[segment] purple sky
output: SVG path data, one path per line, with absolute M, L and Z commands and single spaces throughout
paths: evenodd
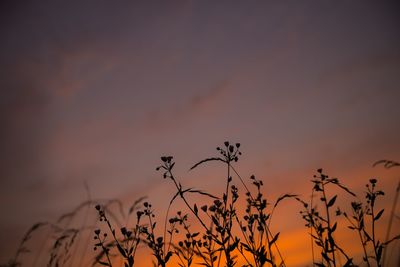
M 88 183 L 92 194 L 99 198 L 133 199 L 146 194 L 159 206 L 168 198 L 158 194 L 170 186 L 155 171 L 160 155 L 169 154 L 176 156 L 179 175 L 193 177 L 188 182 L 204 188 L 208 186 L 198 177 L 218 172 L 214 165 L 193 173 L 186 172 L 192 164 L 215 153 L 214 148 L 226 140 L 242 143 L 244 155 L 238 166 L 245 178 L 254 173 L 280 193 L 308 187 L 307 182 L 317 168 L 323 167 L 338 176 L 353 174 L 346 182 L 362 187 L 373 162 L 380 159 L 400 160 L 400 7 L 396 2 L 376 1 L 275 1 L 219 1 L 147 1 L 130 3 L 97 1 L 74 3 L 56 1 L 23 3 L 1 2 L 0 29 L 0 109 L 0 146 L 0 200 L 2 212 L 0 226 L 0 262 L 6 261 L 24 231 L 35 221 L 55 219 L 85 199 L 84 180 Z M 11 246 L 3 247 L 10 238 Z M 389 173 L 380 169 L 382 175 Z

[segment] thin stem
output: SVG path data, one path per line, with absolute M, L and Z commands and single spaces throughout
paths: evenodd
M 327 218 L 327 225 L 328 227 L 327 232 L 328 238 L 328 242 L 330 245 L 332 252 L 332 261 L 334 266 L 336 266 L 335 251 L 335 244 L 330 242 L 333 240 L 333 239 L 331 231 L 330 217 L 329 208 L 326 196 L 324 183 L 322 180 L 321 184 L 323 196 L 323 198 L 325 206 Z
M 398 200 L 400 191 L 400 180 L 397 185 L 395 196 L 392 207 L 391 211 L 390 216 L 388 227 L 386 234 L 385 241 L 386 243 L 389 239 L 393 221 L 395 217 L 395 213 Z M 385 248 L 383 254 L 382 266 L 385 266 L 386 256 L 387 252 L 387 248 Z
M 376 245 L 377 245 L 375 237 L 375 220 L 374 205 L 371 201 L 371 211 L 372 229 L 372 240 L 374 251 L 375 259 L 378 267 L 382 266 L 381 265 L 380 262 L 378 258 L 378 254 L 377 251 L 378 249 Z
M 366 263 L 367 261 L 367 266 L 370 267 L 370 262 L 369 264 L 368 256 L 364 242 L 361 232 L 358 227 L 358 230 L 357 228 L 358 232 L 362 245 L 364 255 L 365 259 Z
M 166 232 L 168 217 L 169 211 L 172 203 L 171 202 L 168 206 L 164 222 L 163 240 L 166 240 Z M 166 242 L 164 242 L 164 252 L 166 248 Z
M 202 220 L 189 204 L 183 194 L 181 186 L 178 185 L 175 178 L 170 170 L 168 172 L 170 176 L 170 178 L 174 183 L 178 191 L 181 198 L 189 209 L 194 214 L 205 230 L 208 230 L 207 226 L 206 226 Z
M 310 224 L 310 233 L 311 249 L 312 254 L 313 266 L 315 263 L 315 257 L 313 237 L 313 228 Z M 312 210 L 313 207 L 314 190 L 314 189 L 313 187 L 311 194 L 310 206 Z

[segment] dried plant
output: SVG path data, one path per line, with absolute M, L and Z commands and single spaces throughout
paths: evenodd
M 101 230 L 97 228 L 94 232 L 95 234 L 94 238 L 97 242 L 94 247 L 94 250 L 97 250 L 97 248 L 101 248 L 101 252 L 96 258 L 96 262 L 102 265 L 107 266 L 112 266 L 112 262 L 110 258 L 110 248 L 115 247 L 119 250 L 118 251 L 124 260 L 124 266 L 129 267 L 134 266 L 135 255 L 140 242 L 140 238 L 141 230 L 140 222 L 142 215 L 142 213 L 138 211 L 137 214 L 137 219 L 135 227 L 131 230 L 128 231 L 126 227 L 122 227 L 120 231 L 122 235 L 122 239 L 117 238 L 116 232 L 106 214 L 105 210 L 100 205 L 96 205 L 96 209 L 99 215 L 99 220 L 106 223 L 108 229 L 112 236 L 112 241 L 107 242 L 108 235 L 106 231 L 101 236 Z M 103 260 L 104 256 L 106 260 Z
M 126 216 L 121 202 L 117 200 L 106 201 L 92 200 L 88 189 L 88 199 L 71 212 L 62 215 L 56 223 L 39 223 L 32 226 L 23 238 L 14 258 L 2 267 L 14 267 L 21 266 L 21 255 L 29 251 L 27 244 L 33 233 L 43 226 L 50 225 L 53 243 L 49 253 L 48 267 L 74 265 L 71 260 L 76 250 L 77 237 L 86 229 L 94 234 L 96 254 L 92 265 L 119 266 L 122 260 L 124 267 L 143 266 L 137 260 L 137 252 L 141 246 L 149 248 L 153 257 L 145 263 L 160 267 L 173 266 L 187 267 L 194 266 L 218 267 L 222 266 L 233 267 L 239 265 L 243 267 L 286 266 L 283 255 L 278 246 L 280 233 L 271 231 L 272 219 L 274 212 L 283 200 L 292 199 L 301 204 L 300 212 L 310 234 L 312 262 L 314 266 L 358 266 L 354 253 L 345 250 L 337 236 L 344 223 L 358 239 L 363 254 L 362 265 L 379 267 L 388 265 L 387 252 L 389 245 L 400 239 L 399 233 L 392 235 L 392 225 L 398 218 L 395 213 L 400 189 L 400 182 L 397 186 L 385 238 L 380 237 L 377 232 L 378 227 L 382 229 L 382 218 L 386 213 L 378 204 L 384 193 L 378 186 L 378 179 L 372 177 L 366 186 L 364 197 L 360 198 L 336 178 L 332 178 L 319 168 L 311 181 L 312 185 L 311 197 L 307 199 L 295 194 L 284 194 L 271 204 L 266 198 L 263 187 L 263 181 L 252 175 L 248 180 L 243 179 L 234 166 L 242 154 L 239 143 L 224 142 L 223 146 L 217 148 L 218 156 L 204 159 L 193 165 L 189 170 L 193 170 L 209 162 L 220 162 L 226 169 L 225 184 L 218 196 L 192 187 L 185 188 L 174 173 L 175 162 L 172 156 L 163 156 L 157 170 L 162 171 L 163 178 L 171 182 L 176 191 L 171 198 L 163 222 L 157 219 L 155 211 L 151 204 L 143 198 L 138 199 L 129 208 Z M 95 206 L 100 225 L 86 225 L 87 211 L 84 216 L 84 224 L 79 228 L 72 227 L 71 222 L 83 208 Z M 389 169 L 400 166 L 396 161 L 380 160 L 373 165 Z M 182 201 L 185 207 L 170 217 L 169 211 L 177 201 Z M 119 214 L 115 214 L 110 207 L 111 203 L 117 205 Z M 351 200 L 343 204 L 343 194 L 347 195 Z M 196 203 L 192 196 L 200 196 L 201 202 Z M 130 221 L 131 214 L 136 214 L 135 220 Z

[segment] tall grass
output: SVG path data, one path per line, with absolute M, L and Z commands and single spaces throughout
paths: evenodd
M 214 195 L 202 190 L 184 186 L 174 172 L 175 161 L 172 156 L 161 156 L 161 164 L 156 168 L 175 190 L 175 194 L 171 196 L 165 218 L 159 219 L 151 203 L 142 198 L 137 201 L 130 207 L 123 224 L 108 206 L 112 203 L 116 203 L 123 214 L 122 204 L 117 201 L 108 202 L 92 200 L 88 192 L 88 200 L 71 213 L 62 216 L 57 224 L 42 223 L 34 225 L 23 238 L 15 256 L 8 264 L 2 266 L 21 266 L 20 256 L 28 251 L 26 244 L 36 230 L 48 224 L 57 232 L 50 250 L 47 266 L 74 266 L 71 258 L 76 257 L 77 249 L 72 250 L 77 238 L 85 231 L 92 231 L 94 251 L 92 265 L 133 267 L 138 266 L 192 266 L 218 267 L 249 266 L 255 267 L 270 266 L 287 266 L 280 244 L 280 232 L 271 229 L 273 214 L 282 201 L 290 201 L 294 205 L 300 204 L 300 213 L 310 237 L 311 247 L 310 256 L 313 266 L 388 266 L 388 248 L 400 238 L 399 229 L 393 234 L 392 226 L 398 224 L 399 219 L 395 212 L 400 188 L 400 181 L 397 187 L 384 238 L 378 235 L 377 228 L 382 226 L 382 217 L 387 213 L 376 204 L 385 196 L 383 191 L 379 188 L 378 179 L 372 177 L 366 185 L 364 195 L 359 196 L 336 178 L 331 177 L 319 168 L 311 181 L 312 192 L 310 198 L 292 194 L 284 194 L 274 201 L 269 201 L 264 194 L 263 181 L 252 175 L 247 179 L 242 178 L 235 166 L 241 157 L 240 144 L 225 142 L 223 146 L 217 148 L 217 155 L 200 161 L 192 166 L 191 171 L 210 162 L 218 162 L 226 169 L 225 184 L 219 195 Z M 83 225 L 77 229 L 66 223 L 60 228 L 60 223 L 74 216 L 85 207 L 94 207 L 97 213 L 97 221 L 94 225 Z M 352 231 L 363 255 L 360 262 L 353 251 L 346 251 L 345 247 L 337 237 L 343 225 Z M 147 258 L 145 262 L 139 262 L 137 252 L 144 247 L 151 251 L 152 259 Z M 400 166 L 395 161 L 380 161 L 375 164 L 390 168 Z M 179 200 L 183 209 L 170 214 Z M 337 204 L 344 195 L 351 201 L 341 205 Z M 131 214 L 135 214 L 134 219 L 130 219 Z M 87 212 L 84 216 L 86 224 Z

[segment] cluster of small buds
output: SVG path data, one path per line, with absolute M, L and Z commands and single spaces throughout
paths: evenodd
M 259 216 L 258 214 L 248 214 L 250 215 L 246 215 L 242 218 L 247 222 L 248 226 L 248 229 L 252 229 L 253 227 L 253 225 L 257 225 L 256 229 L 261 232 L 262 231 L 264 231 L 264 227 L 263 226 L 267 220 L 269 216 L 263 214 Z M 246 227 L 244 226 L 242 226 L 242 230 L 246 231 Z M 258 224 L 255 224 L 256 223 Z
M 252 197 L 250 192 L 246 192 L 247 199 L 246 197 L 247 204 L 246 213 L 250 213 L 251 209 L 254 208 L 260 211 L 264 210 L 267 206 L 267 201 L 264 197 L 263 199 L 263 195 L 261 192 L 261 186 L 263 186 L 263 184 L 262 180 L 257 180 L 255 176 L 253 175 L 249 178 L 254 182 L 252 182 L 257 188 L 257 194 L 255 198 L 253 196 Z
M 161 236 L 157 237 L 155 235 L 156 222 L 151 221 L 155 216 L 151 208 L 153 206 L 149 203 L 144 201 L 143 205 L 145 209 L 138 214 L 139 218 L 144 215 L 148 218 L 148 226 L 140 226 L 139 230 L 141 234 L 145 235 L 147 246 L 153 251 L 153 255 L 157 258 L 158 263 L 156 264 L 159 266 L 166 266 L 166 264 L 169 260 L 172 255 L 172 251 L 165 250 L 165 244 L 164 237 Z M 174 234 L 176 219 L 170 219 L 171 229 L 167 231 L 171 236 L 171 240 L 173 232 Z M 170 162 L 172 158 L 162 158 L 166 162 Z
M 120 230 L 122 235 L 127 239 L 129 239 L 132 235 L 132 231 L 127 230 L 127 229 L 126 227 L 122 227 Z
M 311 181 L 314 183 L 314 188 L 313 186 L 314 191 L 319 192 L 323 191 L 322 190 L 322 182 L 329 178 L 328 175 L 326 175 L 324 174 L 322 169 L 320 168 L 316 171 L 320 174 L 318 175 L 313 175 L 314 180 Z
M 351 202 L 351 205 L 354 211 L 357 212 L 362 208 L 362 204 L 358 202 Z
M 188 215 L 186 214 L 184 215 L 183 216 L 181 211 L 178 211 L 177 214 L 177 216 L 170 218 L 169 221 L 170 224 L 174 224 L 179 223 L 179 225 L 181 225 L 185 223 L 188 219 Z
M 325 174 L 324 173 L 322 168 L 318 168 L 320 169 L 317 169 L 318 175 L 315 175 L 312 177 L 317 178 L 321 181 L 325 181 L 325 180 L 329 179 L 329 175 Z M 338 182 L 336 178 L 332 179 L 329 180 L 331 183 L 333 179 L 336 182 Z
M 170 225 L 171 224 L 177 224 L 175 223 L 179 222 L 179 218 L 175 217 L 171 218 L 169 220 Z
M 372 206 L 374 206 L 376 198 L 381 195 L 382 197 L 384 194 L 384 192 L 380 190 L 375 190 L 376 185 L 377 183 L 377 179 L 373 178 L 368 181 L 371 183 L 366 185 L 367 189 L 366 197 L 367 203 L 368 204 Z
M 211 212 L 222 212 L 222 204 L 223 204 L 220 200 L 216 199 L 215 201 L 214 199 L 213 205 L 212 205 L 207 209 Z M 204 210 L 203 207 L 202 209 Z
M 101 221 L 106 220 L 105 213 L 104 209 L 99 205 L 96 205 L 95 208 L 98 212 L 99 216 L 99 220 Z
M 173 162 L 173 157 L 171 156 L 162 156 L 161 159 L 162 163 L 163 161 L 162 165 L 159 166 L 155 169 L 158 171 L 162 169 L 164 170 L 163 177 L 164 179 L 168 177 L 172 178 L 171 177 L 171 173 L 173 166 L 174 168 L 175 162 Z
M 140 233 L 147 234 L 149 234 L 148 227 L 146 226 L 141 226 L 140 229 Z
M 257 188 L 258 189 L 262 188 L 260 187 L 263 186 L 263 181 L 261 180 L 257 180 L 255 176 L 253 175 L 251 175 L 250 180 L 252 180 L 253 186 L 254 184 Z
M 98 247 L 102 247 L 104 249 L 102 250 L 107 249 L 107 252 L 110 250 L 104 247 L 104 243 L 107 237 L 107 233 L 103 233 L 102 237 L 101 234 L 101 230 L 100 229 L 96 229 L 95 231 L 94 229 L 94 235 L 95 233 L 94 239 L 99 241 L 94 245 L 94 250 L 97 250 Z
M 211 231 L 210 230 L 206 230 L 206 232 L 203 236 L 203 239 L 206 240 L 211 240 L 213 236 Z
M 316 192 L 323 192 L 324 190 L 324 186 L 328 184 L 333 184 L 339 187 L 343 190 L 347 192 L 349 194 L 353 196 L 355 196 L 356 195 L 352 192 L 350 190 L 340 183 L 338 178 L 332 178 L 325 174 L 324 174 L 322 169 L 321 168 L 317 170 L 318 174 L 313 176 L 314 178 L 312 181 L 314 185 L 313 190 Z M 326 199 L 322 198 L 321 201 L 326 201 Z
M 199 249 L 203 245 L 201 241 L 202 240 L 197 240 L 196 237 L 200 234 L 199 232 L 191 233 L 189 224 L 187 224 L 188 216 L 187 214 L 182 215 L 182 214 L 179 210 L 176 217 L 172 218 L 171 218 L 174 222 L 175 223 L 179 222 L 179 223 L 183 228 L 186 233 L 185 235 L 185 239 L 182 240 L 178 242 L 178 247 L 174 249 L 176 250 L 174 252 L 179 258 L 184 259 L 188 261 L 188 266 L 190 266 L 190 262 L 191 262 L 195 254 L 195 248 Z M 183 266 L 187 266 L 185 265 L 180 265 Z
M 267 206 L 267 200 L 263 196 L 261 192 L 261 188 L 263 185 L 263 181 L 259 180 L 253 175 L 251 175 L 250 179 L 252 183 L 257 189 L 257 194 L 254 198 L 250 192 L 246 192 L 246 199 L 247 203 L 245 212 L 247 213 L 243 217 L 245 224 L 241 225 L 242 231 L 248 235 L 250 242 L 254 242 L 255 235 L 254 231 L 263 232 L 266 230 L 267 221 L 271 215 L 267 213 L 266 214 L 265 210 Z
M 173 157 L 171 156 L 162 156 L 161 159 L 162 161 L 168 164 L 171 164 L 172 162 Z
M 228 162 L 228 163 L 233 161 L 237 162 L 238 160 L 238 156 L 242 155 L 242 154 L 239 149 L 240 147 L 240 143 L 237 143 L 234 145 L 227 141 L 224 142 L 225 148 L 217 147 L 217 151 L 219 151 L 222 156 L 224 156 L 226 162 Z
M 248 205 L 246 212 L 249 212 L 251 207 L 253 207 L 260 211 L 265 209 L 267 206 L 267 200 L 262 198 L 262 194 L 260 192 L 258 195 L 257 193 L 257 198 L 253 199 L 247 199 Z
M 150 216 L 154 218 L 155 216 L 152 211 L 151 209 L 152 205 L 150 203 L 146 202 L 144 202 L 143 205 L 146 208 L 143 210 L 143 214 L 147 216 Z
M 203 245 L 207 246 L 207 242 L 203 242 L 200 240 L 194 240 L 196 239 L 190 240 L 190 236 L 188 239 L 181 241 L 178 242 L 179 247 L 186 247 L 184 248 L 189 249 L 191 247 L 196 247 L 194 246 L 202 247 Z
M 177 214 L 177 216 L 175 216 L 169 219 L 170 228 L 168 231 L 168 233 L 172 236 L 173 233 L 179 233 L 179 229 L 175 226 L 178 224 L 180 225 L 184 224 L 185 221 L 187 221 L 187 215 L 182 216 L 181 213 L 182 215 L 181 211 L 178 211 Z
M 206 248 L 210 248 L 212 241 L 213 237 L 211 233 L 212 232 L 208 232 L 208 233 L 202 235 L 202 246 Z
M 300 213 L 302 216 L 302 217 L 306 222 L 306 227 L 312 227 L 310 226 L 320 225 L 319 220 L 320 222 L 320 217 L 319 212 L 314 208 L 312 208 L 308 211 L 300 211 Z

